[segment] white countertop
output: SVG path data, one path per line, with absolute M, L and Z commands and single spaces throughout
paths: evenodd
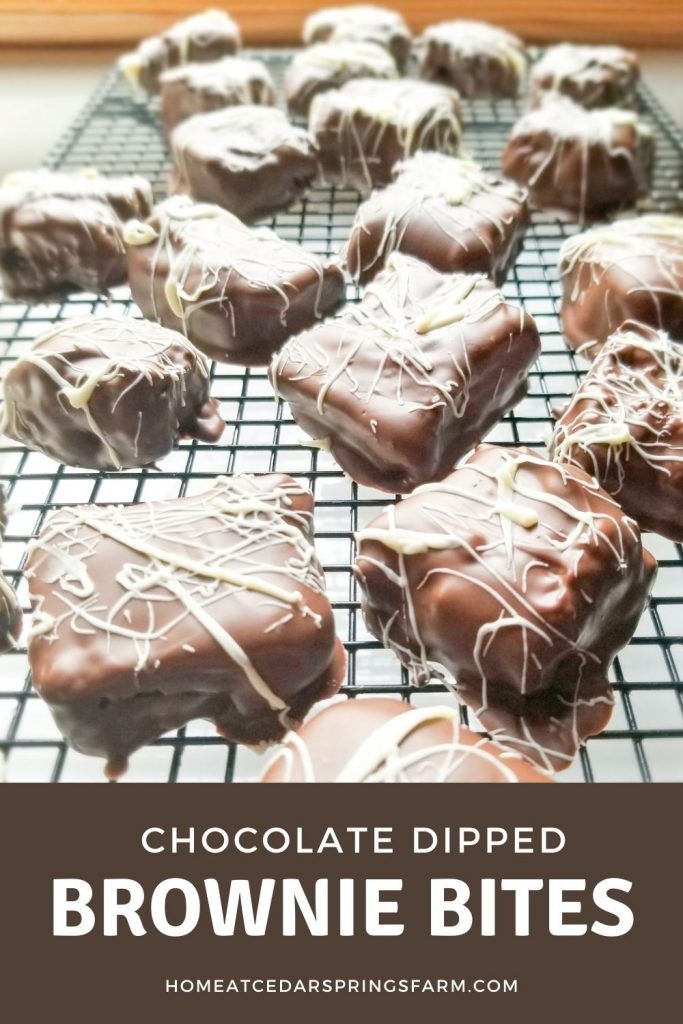
M 39 164 L 85 103 L 90 93 L 106 72 L 117 55 L 116 51 L 105 49 L 70 48 L 62 50 L 38 49 L 4 50 L 0 62 L 0 175 L 15 169 L 29 168 Z M 640 53 L 644 79 L 679 125 L 683 127 L 683 75 L 683 50 L 653 50 Z

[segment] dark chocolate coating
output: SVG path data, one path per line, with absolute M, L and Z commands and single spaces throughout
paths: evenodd
M 365 699 L 361 698 L 333 704 L 306 721 L 294 739 L 289 739 L 268 765 L 260 781 L 267 783 L 302 782 L 471 783 L 544 783 L 553 781 L 513 751 L 504 749 L 461 725 L 457 707 L 447 706 L 416 708 L 396 699 Z
M 405 72 L 411 51 L 412 41 L 410 30 L 400 13 L 383 7 L 361 4 L 322 9 L 311 14 L 304 23 L 303 40 L 307 45 L 320 42 L 372 42 L 382 46 L 390 52 L 401 72 Z
M 374 192 L 358 209 L 346 251 L 348 269 L 354 280 L 365 283 L 381 269 L 392 252 L 399 251 L 416 257 L 443 272 L 484 273 L 501 285 L 521 247 L 528 220 L 526 191 L 515 184 L 485 173 L 479 164 L 435 153 L 417 153 L 395 169 L 395 181 L 384 189 Z
M 311 107 L 309 126 L 318 146 L 322 176 L 327 183 L 343 187 L 352 187 L 367 193 L 373 188 L 385 186 L 390 182 L 395 165 L 419 150 L 437 151 L 454 155 L 459 148 L 461 131 L 461 109 L 457 93 L 448 87 L 409 80 L 354 79 L 338 90 L 330 90 L 315 97 Z
M 654 141 L 650 128 L 631 111 L 613 108 L 586 110 L 563 96 L 550 96 L 542 105 L 523 116 L 514 127 L 503 152 L 502 163 L 503 173 L 529 188 L 529 200 L 532 206 L 583 221 L 601 217 L 619 208 L 631 205 L 649 190 L 654 158 Z
M 286 70 L 284 78 L 284 91 L 288 109 L 293 116 L 307 118 L 313 97 L 330 89 L 338 88 L 354 78 L 396 79 L 398 75 L 396 63 L 388 51 L 377 43 L 352 41 L 333 41 L 314 45 L 296 53 Z
M 133 52 L 121 58 L 120 67 L 134 85 L 153 93 L 158 92 L 161 74 L 167 69 L 191 62 L 214 62 L 227 55 L 234 54 L 240 46 L 241 40 L 238 26 L 226 12 L 217 10 L 208 10 L 173 24 L 162 34 L 144 39 Z
M 122 238 L 123 221 L 131 217 L 146 217 L 151 210 L 152 192 L 149 183 L 140 176 L 105 178 L 92 169 L 74 172 L 30 171 L 11 174 L 4 181 L 0 190 L 0 272 L 7 297 L 30 302 L 44 301 L 72 291 L 84 290 L 102 294 L 126 281 L 126 261 Z
M 589 356 L 595 355 L 607 338 L 627 320 L 633 320 L 667 332 L 675 339 L 683 341 L 683 217 L 653 214 L 600 225 L 566 241 L 560 249 L 559 269 L 563 287 L 562 316 L 563 331 L 569 344 Z
M 60 322 L 36 340 L 29 352 L 16 361 L 5 376 L 3 413 L 0 428 L 6 435 L 67 465 L 110 471 L 150 465 L 169 454 L 179 437 L 195 437 L 207 443 L 216 443 L 225 429 L 216 400 L 209 398 L 210 384 L 208 368 L 202 355 L 179 334 L 143 320 L 104 314 Z
M 4 653 L 14 647 L 20 636 L 22 625 L 22 613 L 14 590 L 0 569 L 0 654 Z M 6 502 L 4 489 L 0 485 L 0 543 L 3 537 L 7 524 Z
M 176 125 L 194 115 L 241 104 L 256 105 L 274 105 L 277 99 L 272 78 L 265 64 L 258 60 L 230 56 L 214 62 L 186 64 L 163 72 L 160 78 L 160 89 L 161 95 L 160 116 L 167 136 Z
M 633 101 L 635 88 L 639 78 L 639 68 L 636 54 L 619 46 L 593 46 L 562 43 L 548 48 L 532 70 L 532 93 L 534 105 L 538 104 L 548 92 L 556 92 L 567 96 L 576 103 L 586 108 L 630 106 Z
M 593 476 L 644 529 L 655 531 L 674 541 L 683 541 L 683 345 L 677 345 L 668 335 L 641 324 L 627 322 L 603 346 L 555 429 L 552 452 L 556 461 L 581 467 Z
M 524 44 L 518 37 L 496 26 L 477 21 L 455 20 L 429 26 L 417 43 L 419 56 L 418 73 L 424 80 L 451 85 L 464 97 L 469 99 L 483 97 L 502 98 L 517 97 L 525 78 L 527 67 Z
M 283 112 L 274 107 L 242 105 L 196 115 L 181 123 L 172 133 L 171 144 L 175 165 L 171 178 L 170 191 L 190 194 L 195 199 L 218 204 L 245 221 L 260 219 L 286 209 L 301 198 L 314 181 L 318 173 L 317 152 L 312 138 L 306 131 L 291 124 Z
M 80 752 L 106 757 L 109 775 L 121 774 L 132 751 L 195 718 L 208 718 L 227 740 L 255 743 L 281 739 L 290 723 L 300 721 L 316 700 L 332 696 L 344 679 L 344 648 L 335 636 L 332 609 L 324 593 L 323 573 L 312 548 L 312 495 L 285 475 L 219 477 L 209 491 L 191 497 L 120 507 L 75 506 L 52 514 L 33 547 L 27 569 L 34 619 L 28 653 L 35 686 L 51 710 L 67 742 Z
M 263 366 L 288 337 L 306 328 L 337 307 L 344 297 L 345 285 L 341 268 L 290 242 L 283 241 L 267 228 L 250 229 L 220 207 L 192 203 L 187 197 L 175 197 L 159 206 L 147 224 L 129 224 L 126 235 L 132 295 L 146 317 L 183 332 L 196 346 L 216 361 Z
M 324 440 L 343 469 L 357 482 L 392 492 L 410 492 L 416 485 L 443 477 L 526 392 L 528 371 L 541 349 L 538 332 L 532 317 L 519 308 L 508 304 L 492 282 L 482 276 L 444 275 L 411 257 L 395 254 L 367 290 L 358 306 L 348 306 L 338 319 L 328 321 L 291 340 L 273 362 L 270 373 L 275 390 L 289 402 L 294 419 L 311 437 Z
M 614 697 L 606 675 L 613 657 L 628 642 L 645 607 L 657 564 L 642 546 L 638 527 L 583 469 L 549 463 L 530 450 L 481 445 L 441 484 L 428 485 L 385 511 L 358 534 L 356 573 L 362 592 L 362 607 L 369 630 L 396 653 L 418 684 L 443 672 L 495 741 L 512 747 L 546 769 L 568 767 L 581 741 L 602 731 L 609 720 Z

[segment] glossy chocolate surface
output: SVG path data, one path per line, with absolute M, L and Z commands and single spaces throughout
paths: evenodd
M 418 75 L 427 81 L 438 82 L 452 86 L 464 97 L 469 99 L 485 97 L 499 98 L 514 97 L 518 95 L 526 77 L 527 63 L 524 44 L 518 37 L 496 26 L 477 21 L 465 20 L 452 20 L 429 26 L 417 42 L 419 58 Z
M 80 171 L 54 171 L 42 170 L 11 173 L 5 178 L 0 189 L 0 270 L 6 297 L 31 302 L 49 300 L 69 292 L 82 290 L 102 294 L 126 281 L 126 260 L 122 238 L 123 222 L 129 218 L 147 216 L 151 210 L 152 192 L 149 183 L 140 176 L 107 178 L 89 167 Z
M 683 343 L 676 343 L 667 335 L 644 325 L 627 322 L 603 346 L 556 427 L 553 442 L 553 455 L 556 461 L 581 467 L 593 476 L 643 528 L 655 531 L 674 541 L 683 541 Z
M 362 593 L 362 607 L 369 630 L 396 653 L 418 684 L 443 675 L 496 741 L 511 747 L 546 769 L 567 768 L 582 741 L 602 731 L 610 719 L 614 697 L 606 674 L 613 658 L 630 638 L 645 607 L 656 569 L 655 559 L 642 548 L 638 527 L 606 492 L 581 469 L 548 462 L 529 450 L 481 445 L 444 482 L 427 485 L 384 512 L 358 533 L 356 572 Z
M 524 115 L 513 128 L 502 156 L 502 168 L 505 175 L 528 187 L 531 205 L 558 215 L 582 221 L 599 218 L 622 207 L 629 207 L 649 190 L 654 159 L 654 140 L 650 129 L 633 111 L 614 108 L 586 110 L 565 97 L 551 94 L 541 106 Z
M 526 190 L 514 183 L 486 173 L 475 162 L 435 153 L 418 153 L 396 167 L 393 182 L 384 189 L 375 191 L 358 209 L 346 251 L 348 269 L 354 280 L 365 283 L 381 269 L 392 252 L 399 251 L 420 259 L 442 272 L 484 273 L 501 285 L 521 246 L 528 221 Z
M 287 208 L 302 197 L 314 181 L 318 173 L 317 152 L 312 138 L 306 131 L 291 124 L 283 112 L 272 106 L 243 105 L 225 108 L 189 118 L 175 128 L 171 137 L 171 149 L 175 164 L 171 177 L 170 192 L 187 193 L 195 199 L 218 204 L 245 221 L 257 220 Z
M 32 548 L 27 570 L 34 617 L 28 651 L 35 686 L 50 708 L 69 745 L 84 753 L 106 757 L 109 775 L 121 774 L 131 752 L 197 717 L 211 720 L 223 737 L 239 742 L 260 743 L 281 738 L 290 724 L 301 720 L 316 700 L 331 696 L 342 683 L 345 666 L 344 648 L 335 636 L 332 610 L 324 592 L 322 571 L 312 546 L 312 495 L 284 474 L 255 477 L 218 478 L 209 490 L 189 497 L 121 507 L 69 506 L 52 514 Z
M 482 276 L 443 275 L 413 258 L 395 253 L 356 306 L 348 305 L 338 319 L 330 320 L 290 340 L 274 361 L 270 373 L 275 389 L 289 404 L 296 423 L 331 452 L 344 470 L 357 482 L 389 491 L 408 492 L 419 484 L 445 476 L 455 464 L 526 392 L 528 372 L 541 347 L 534 320 L 520 308 L 508 304 L 492 282 Z
M 311 717 L 295 735 L 290 735 L 269 764 L 260 781 L 268 783 L 303 782 L 408 783 L 484 783 L 551 782 L 549 776 L 540 772 L 514 751 L 504 749 L 461 725 L 458 706 L 413 707 L 395 699 L 361 699 L 338 702 Z
M 0 569 L 0 654 L 12 649 L 18 640 L 21 632 L 22 624 L 22 615 L 16 594 L 14 590 Z M 2 541 L 7 524 L 6 499 L 4 489 L 0 485 L 0 555 Z
M 125 228 L 132 295 L 145 316 L 184 333 L 198 348 L 217 361 L 263 366 L 288 337 L 308 327 L 334 309 L 344 298 L 345 284 L 340 268 L 295 244 L 284 241 L 267 228 L 249 228 L 225 210 L 209 204 L 195 204 L 186 197 L 177 196 L 158 206 L 148 222 L 132 222 Z
M 561 317 L 564 334 L 570 345 L 589 357 L 595 355 L 607 338 L 627 320 L 633 320 L 667 332 L 675 339 L 683 341 L 683 217 L 652 214 L 597 226 L 564 242 L 559 253 L 559 270 L 563 288 Z
M 272 78 L 265 64 L 259 60 L 230 56 L 217 61 L 206 63 L 190 63 L 165 71 L 160 78 L 161 105 L 160 116 L 167 135 L 179 123 L 194 115 L 237 105 L 274 105 L 277 99 Z
M 217 402 L 209 397 L 210 385 L 208 367 L 202 355 L 180 335 L 148 321 L 106 314 L 62 321 L 37 338 L 32 347 L 11 366 L 3 382 L 4 396 L 0 432 L 67 465 L 104 470 L 119 470 L 150 465 L 167 455 L 180 437 L 193 437 L 209 443 L 218 441 L 224 429 Z
M 457 92 L 445 86 L 410 80 L 355 79 L 340 88 L 316 96 L 311 106 L 309 126 L 318 146 L 322 175 L 326 182 L 340 187 L 355 188 L 365 193 L 390 183 L 395 165 L 420 150 L 437 151 L 454 155 L 459 149 L 461 133 L 461 108 Z

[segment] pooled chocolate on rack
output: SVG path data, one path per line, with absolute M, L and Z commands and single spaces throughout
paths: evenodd
M 193 437 L 210 444 L 219 441 L 224 429 L 217 400 L 211 398 L 207 361 L 183 336 L 148 321 L 109 314 L 60 321 L 36 339 L 31 348 L 10 367 L 3 382 L 3 401 L 0 433 L 67 465 L 109 471 L 148 466 L 169 454 L 179 437 Z
M 559 216 L 583 221 L 602 217 L 620 208 L 630 206 L 649 191 L 654 161 L 654 141 L 650 127 L 632 110 L 609 108 L 586 110 L 562 95 L 550 94 L 540 106 L 523 115 L 513 128 L 502 156 L 502 168 L 505 175 L 528 187 L 531 205 Z
M 229 56 L 218 61 L 206 63 L 190 63 L 163 72 L 160 78 L 160 90 L 161 94 L 160 117 L 165 130 L 168 135 L 176 125 L 194 115 L 236 105 L 274 105 L 277 99 L 272 76 L 263 61 L 241 57 Z
M 286 475 L 248 476 L 219 477 L 210 490 L 188 497 L 121 507 L 69 506 L 52 514 L 31 547 L 26 570 L 34 615 L 29 637 L 29 657 L 35 687 L 47 703 L 68 743 L 83 753 L 106 757 L 109 776 L 121 774 L 131 752 L 197 717 L 212 720 L 221 736 L 237 742 L 258 743 L 279 740 L 318 700 L 333 696 L 345 677 L 345 653 L 334 631 L 334 618 L 312 542 L 312 494 Z
M 317 152 L 314 141 L 304 129 L 292 125 L 283 112 L 272 106 L 241 105 L 195 115 L 177 126 L 171 134 L 171 149 L 175 164 L 169 187 L 170 192 L 187 193 L 195 199 L 219 204 L 245 221 L 257 220 L 287 208 L 302 197 L 315 180 L 318 172 Z
M 665 333 L 635 322 L 626 322 L 604 345 L 557 424 L 551 451 L 556 461 L 581 467 L 596 479 L 644 529 L 654 530 L 674 541 L 683 541 L 683 342 L 679 345 Z
M 214 9 L 205 11 L 173 24 L 161 34 L 142 40 L 136 50 L 120 58 L 119 67 L 133 85 L 154 93 L 158 91 L 160 76 L 167 69 L 191 62 L 213 62 L 224 56 L 233 54 L 240 48 L 241 40 L 239 27 L 226 12 Z
M 588 474 L 574 466 L 553 464 L 527 449 L 481 445 L 441 482 L 422 486 L 359 531 L 355 569 L 361 590 L 361 604 L 369 631 L 396 654 L 418 685 L 441 677 L 472 710 L 494 740 L 512 748 L 549 771 L 568 767 L 583 740 L 602 731 L 610 719 L 614 699 L 607 674 L 614 656 L 628 642 L 645 607 L 656 570 L 656 561 L 642 546 L 638 527 Z
M 496 26 L 473 20 L 452 20 L 428 26 L 415 45 L 419 55 L 418 74 L 424 80 L 451 85 L 466 99 L 489 97 L 496 99 L 516 97 L 524 84 L 527 72 L 527 62 L 524 43 L 516 36 Z
M 411 80 L 366 79 L 349 80 L 341 89 L 329 90 L 315 97 L 310 110 L 309 127 L 318 147 L 322 177 L 326 183 L 343 188 L 353 188 L 365 193 L 390 183 L 395 164 L 420 150 L 436 151 L 454 154 L 459 150 L 461 135 L 461 104 L 457 93 L 449 87 Z
M 122 237 L 124 220 L 135 217 L 145 217 L 150 213 L 153 200 L 151 186 L 146 179 L 138 175 L 107 178 L 92 167 L 76 171 L 51 171 L 45 169 L 15 172 L 5 177 L 0 188 L 0 269 L 5 293 L 8 297 L 28 302 L 46 301 L 73 291 L 88 291 L 102 294 L 126 281 L 126 260 Z
M 268 228 L 250 228 L 224 209 L 214 205 L 193 203 L 187 196 L 175 196 L 156 207 L 153 216 L 146 222 L 129 222 L 125 230 L 131 288 L 134 299 L 146 317 L 183 332 L 197 347 L 215 360 L 246 365 L 267 365 L 272 355 L 289 336 L 308 327 L 333 310 L 344 298 L 345 285 L 342 269 L 295 244 L 282 240 Z
M 476 162 L 435 153 L 420 152 L 395 167 L 391 185 L 374 192 L 358 209 L 345 252 L 348 269 L 354 280 L 364 284 L 381 269 L 392 252 L 399 251 L 418 258 L 442 272 L 485 273 L 499 284 L 503 282 L 521 247 L 528 222 L 527 192 L 515 183 L 487 173 Z
M 639 78 L 639 66 L 636 54 L 619 46 L 598 46 L 563 43 L 548 48 L 534 66 L 532 73 L 532 105 L 539 105 L 548 93 L 561 93 L 585 108 L 631 106 L 634 100 L 635 89 Z
M 563 289 L 561 312 L 563 332 L 570 345 L 588 357 L 594 356 L 609 336 L 627 320 L 633 320 L 667 332 L 675 339 L 683 341 L 683 217 L 663 214 L 651 214 L 600 225 L 564 241 L 559 251 L 559 271 Z
M 371 783 L 485 783 L 552 782 L 551 778 L 527 762 L 515 751 L 507 750 L 462 726 L 458 706 L 435 706 L 416 708 L 401 701 L 380 698 L 346 700 L 334 704 L 311 717 L 298 732 L 289 734 L 266 768 L 260 781 L 266 783 L 304 782 Z
M 421 483 L 441 478 L 526 392 L 528 371 L 540 351 L 539 333 L 530 314 L 506 302 L 501 292 L 486 277 L 474 275 L 445 275 L 411 257 L 394 252 L 386 268 L 365 291 L 359 305 L 349 305 L 337 319 L 327 321 L 290 340 L 271 365 L 271 379 L 278 394 L 289 402 L 294 420 L 322 446 L 328 447 L 343 469 L 357 482 L 389 491 L 408 492 Z
M 412 38 L 408 26 L 400 13 L 386 8 L 367 4 L 360 4 L 321 9 L 309 15 L 304 22 L 302 37 L 306 45 L 329 41 L 336 44 L 342 42 L 371 42 L 384 48 L 391 54 L 401 72 L 405 71 L 411 52 Z

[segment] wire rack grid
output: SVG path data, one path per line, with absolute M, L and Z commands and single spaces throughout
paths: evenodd
M 156 468 L 106 474 L 69 468 L 0 439 L 0 480 L 7 491 L 11 515 L 2 550 L 3 567 L 27 608 L 28 596 L 22 569 L 27 545 L 54 507 L 75 503 L 115 504 L 172 497 L 203 490 L 217 473 L 285 471 L 311 486 L 316 500 L 316 544 L 324 566 L 338 630 L 349 652 L 349 674 L 345 694 L 395 693 L 416 704 L 443 701 L 443 688 L 435 683 L 418 692 L 410 687 L 394 656 L 372 639 L 364 627 L 352 572 L 355 533 L 387 503 L 387 495 L 350 482 L 327 453 L 306 447 L 286 408 L 273 394 L 264 371 L 244 371 L 219 365 L 212 368 L 213 394 L 220 399 L 227 428 L 221 443 L 211 446 L 194 441 L 183 443 Z M 644 540 L 659 560 L 659 573 L 652 598 L 633 639 L 612 667 L 617 699 L 613 720 L 603 736 L 590 740 L 575 763 L 562 777 L 570 781 L 683 781 L 683 547 L 650 534 Z M 552 406 L 573 393 L 584 370 L 562 339 L 558 317 L 557 251 L 564 238 L 579 228 L 535 213 L 522 250 L 503 290 L 510 301 L 521 302 L 537 321 L 544 349 L 532 373 L 527 397 L 489 434 L 488 440 L 543 448 L 550 434 Z M 142 99 L 113 70 L 45 162 L 50 167 L 75 168 L 90 165 L 105 173 L 141 173 L 151 181 L 159 199 L 164 196 L 170 160 L 152 101 Z M 8 781 L 102 781 L 102 763 L 66 748 L 45 706 L 31 689 L 24 644 L 0 660 L 0 748 L 5 754 Z M 262 763 L 260 755 L 217 739 L 209 723 L 195 722 L 136 753 L 124 781 L 227 781 L 257 777 Z M 278 234 L 327 256 L 337 251 L 346 237 L 360 197 L 354 192 L 319 187 L 295 207 L 272 220 Z M 104 309 L 97 295 L 77 294 L 60 303 L 30 307 L 4 300 L 0 293 L 0 374 L 54 321 Z M 638 106 L 656 137 L 657 161 L 654 188 L 642 209 L 680 210 L 683 137 L 647 90 L 641 87 Z M 527 104 L 523 97 L 517 101 L 475 101 L 465 105 L 464 151 L 494 171 L 509 130 Z M 292 51 L 259 51 L 279 84 Z M 110 299 L 114 307 L 137 314 L 127 288 L 119 288 Z

